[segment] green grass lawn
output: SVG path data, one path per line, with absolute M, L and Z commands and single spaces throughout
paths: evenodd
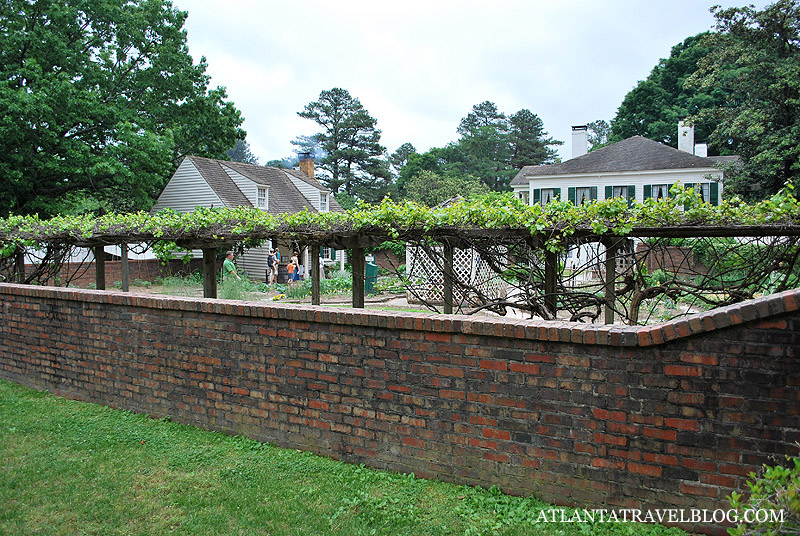
M 213 535 L 394 535 L 661 534 L 683 535 L 678 529 L 630 524 L 565 524 L 536 522 L 542 509 L 552 508 L 538 500 L 505 496 L 498 491 L 454 485 L 368 469 L 290 449 L 279 448 L 240 437 L 230 436 L 101 406 L 68 400 L 0 380 L 0 535 L 151 535 L 174 534 Z

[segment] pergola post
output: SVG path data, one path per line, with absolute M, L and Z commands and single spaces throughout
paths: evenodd
M 310 247 L 310 256 L 312 283 L 312 305 L 320 305 L 320 281 L 321 277 L 320 268 L 320 246 L 316 244 Z
M 366 266 L 365 259 L 364 248 L 353 248 L 352 252 L 351 264 L 353 272 L 352 275 L 352 304 L 353 308 L 364 308 L 365 304 L 365 270 Z
M 454 306 L 453 292 L 454 280 L 454 247 L 447 241 L 443 242 L 444 248 L 443 284 L 443 308 L 445 314 L 452 314 Z
M 616 274 L 616 255 L 619 247 L 617 243 L 605 242 L 606 249 L 605 256 L 605 282 L 604 286 L 605 298 L 605 307 L 604 316 L 605 324 L 613 324 L 615 316 L 614 312 L 616 299 L 616 290 L 615 286 Z
M 25 249 L 21 246 L 17 246 L 15 253 L 15 264 L 16 278 L 18 283 L 22 284 L 25 280 Z
M 129 274 L 128 251 L 128 243 L 124 243 L 120 244 L 121 258 L 121 267 L 122 289 L 123 292 L 129 292 Z
M 203 294 L 205 298 L 217 298 L 216 258 L 216 248 L 209 248 L 202 248 L 203 256 Z
M 545 263 L 544 286 L 544 302 L 546 310 L 555 318 L 557 305 L 556 295 L 558 263 L 557 254 L 545 248 Z
M 96 289 L 99 290 L 106 290 L 105 271 L 105 256 L 104 247 L 102 246 L 95 246 L 93 250 L 95 261 Z

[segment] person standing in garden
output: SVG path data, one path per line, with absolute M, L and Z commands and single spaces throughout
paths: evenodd
M 291 258 L 291 262 L 294 266 L 294 270 L 292 278 L 292 281 L 299 281 L 300 279 L 299 251 L 295 250 Z
M 267 269 L 266 280 L 267 284 L 272 284 L 277 283 L 278 261 L 276 257 L 276 249 L 271 249 L 269 254 L 267 258 Z
M 227 281 L 232 276 L 239 280 L 242 280 L 237 273 L 235 265 L 233 261 L 234 255 L 233 251 L 228 251 L 225 259 L 223 262 L 223 281 Z

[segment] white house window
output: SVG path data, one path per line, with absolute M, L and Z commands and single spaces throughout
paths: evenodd
M 325 212 L 329 211 L 329 195 L 326 193 L 320 192 L 319 197 L 319 208 L 320 212 Z
M 711 203 L 710 190 L 710 183 L 702 183 L 700 184 L 695 184 L 694 188 L 696 192 L 700 195 L 703 201 L 704 202 Z
M 268 210 L 268 189 L 265 187 L 258 187 L 257 198 L 257 208 L 264 210 Z
M 651 195 L 656 200 L 669 197 L 670 186 L 666 184 L 660 184 L 658 185 L 652 185 Z
M 522 200 L 526 205 L 529 205 L 529 192 L 527 191 L 522 191 L 518 193 L 518 198 Z
M 541 205 L 543 206 L 550 202 L 554 200 L 555 196 L 555 189 L 541 189 Z
M 575 203 L 579 206 L 592 201 L 591 188 L 589 187 L 577 187 L 575 190 Z
M 628 186 L 612 186 L 612 197 L 620 197 L 627 200 L 628 198 Z

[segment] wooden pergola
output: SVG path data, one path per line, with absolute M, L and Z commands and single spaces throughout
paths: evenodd
M 567 246 L 590 242 L 603 244 L 605 251 L 605 277 L 603 284 L 606 323 L 614 323 L 616 257 L 624 240 L 632 238 L 766 237 L 800 236 L 800 225 L 692 225 L 635 227 L 623 236 L 608 232 L 599 234 L 587 229 L 579 229 L 564 237 L 559 228 L 550 228 L 533 235 L 528 228 L 488 228 L 442 226 L 431 228 L 407 228 L 391 233 L 383 228 L 322 230 L 313 228 L 268 230 L 239 234 L 223 229 L 212 233 L 168 233 L 157 236 L 151 233 L 123 232 L 98 232 L 89 237 L 78 237 L 67 233 L 38 239 L 42 243 L 65 244 L 92 249 L 95 257 L 96 289 L 106 289 L 103 246 L 116 245 L 121 249 L 122 291 L 129 291 L 128 245 L 134 243 L 151 243 L 157 241 L 174 241 L 179 247 L 203 251 L 204 297 L 217 297 L 217 281 L 216 250 L 234 245 L 246 239 L 261 239 L 296 240 L 310 247 L 312 290 L 312 304 L 320 305 L 320 251 L 323 246 L 352 251 L 350 257 L 353 271 L 352 304 L 353 308 L 364 308 L 365 248 L 377 246 L 387 240 L 427 240 L 443 245 L 443 312 L 452 314 L 454 306 L 454 292 L 453 252 L 457 248 L 464 248 L 476 240 L 498 243 L 523 243 L 544 252 L 544 283 L 545 307 L 555 313 L 559 255 L 545 248 L 546 241 L 554 239 Z M 24 279 L 23 252 L 18 248 L 16 265 L 20 282 Z

